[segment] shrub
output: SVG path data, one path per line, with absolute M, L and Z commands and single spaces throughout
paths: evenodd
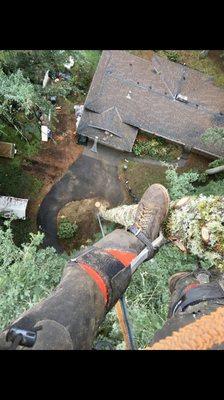
M 175 62 L 180 62 L 181 57 L 180 56 L 176 51 L 170 50 L 171 51 L 166 51 L 166 55 L 169 60 Z
M 224 196 L 224 179 L 221 179 L 216 181 L 212 180 L 210 181 L 206 184 L 202 186 L 197 187 L 195 190 L 194 194 L 197 195 L 203 194 L 207 196 L 211 195 L 218 196 Z
M 41 243 L 44 235 L 39 233 L 30 235 L 29 242 L 25 243 L 19 248 L 14 244 L 10 221 L 6 221 L 0 229 L 0 294 L 0 330 L 4 329 L 8 324 L 16 318 L 23 312 L 46 297 L 58 284 L 60 280 L 62 271 L 66 262 L 66 257 L 57 254 L 54 248 L 38 249 Z
M 181 151 L 180 147 L 166 142 L 162 138 L 158 138 L 150 137 L 147 141 L 143 141 L 137 140 L 133 148 L 133 151 L 136 156 L 149 156 L 159 160 L 170 161 L 174 160 L 176 158 L 181 154 Z
M 219 158 L 221 159 L 217 159 L 215 160 L 210 163 L 209 164 L 209 168 L 213 168 L 218 167 L 224 165 L 224 158 Z
M 172 200 L 175 200 L 185 196 L 193 194 L 195 191 L 195 187 L 191 184 L 199 179 L 199 174 L 196 172 L 188 172 L 178 175 L 175 168 L 171 166 L 167 169 L 166 173 L 166 177 L 169 187 L 169 193 L 171 197 Z
M 68 219 L 65 218 L 60 221 L 58 229 L 58 234 L 59 238 L 64 239 L 70 239 L 74 237 L 74 236 L 77 231 L 78 227 L 76 224 L 72 224 Z

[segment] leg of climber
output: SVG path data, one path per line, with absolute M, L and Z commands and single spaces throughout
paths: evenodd
M 214 349 L 224 349 L 224 341 L 220 344 L 220 336 L 218 330 L 218 326 L 214 326 L 215 323 L 215 314 L 211 314 L 219 308 L 224 306 L 224 274 L 216 270 L 203 270 L 200 268 L 193 272 L 186 272 L 178 273 L 172 276 L 169 281 L 169 286 L 171 297 L 168 314 L 168 319 L 162 329 L 157 331 L 150 345 L 152 349 L 157 348 L 169 349 L 172 344 L 166 338 L 173 337 L 178 331 L 179 339 L 177 335 L 174 342 L 177 349 L 193 349 L 207 349 L 207 343 Z M 204 318 L 201 322 L 201 327 L 194 328 L 194 324 L 186 334 L 183 328 L 210 314 L 214 316 L 211 320 L 211 325 L 208 319 Z M 223 322 L 221 329 L 223 332 Z M 198 336 L 197 332 L 201 333 Z
M 7 328 L 0 335 L 0 348 L 9 348 L 11 344 L 8 340 L 18 333 L 17 339 L 18 349 L 29 349 L 29 347 L 25 347 L 27 330 L 32 331 L 34 336 L 35 329 L 41 328 L 36 333 L 36 340 L 31 349 L 91 349 L 97 331 L 106 314 L 115 304 L 129 285 L 131 278 L 130 262 L 138 255 L 141 250 L 158 236 L 161 225 L 169 209 L 169 194 L 162 185 L 154 184 L 144 194 L 139 204 L 134 225 L 130 228 L 130 232 L 118 228 L 74 259 L 70 261 L 65 269 L 60 283 L 56 290 L 46 299 L 21 315 L 11 326 L 14 330 Z

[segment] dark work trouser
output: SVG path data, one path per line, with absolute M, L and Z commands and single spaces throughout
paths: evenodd
M 106 314 L 115 304 L 124 292 L 129 284 L 131 279 L 131 274 L 129 266 L 130 262 L 142 250 L 143 246 L 141 242 L 132 234 L 122 229 L 117 229 L 95 244 L 91 250 L 82 256 L 75 262 L 71 260 L 66 266 L 60 283 L 54 292 L 47 298 L 24 313 L 15 321 L 10 326 L 15 326 L 22 329 L 31 330 L 41 326 L 43 328 L 37 332 L 37 339 L 34 346 L 30 349 L 49 349 L 53 350 L 68 349 L 91 349 L 93 341 L 97 332 L 99 326 L 104 319 Z M 5 341 L 9 326 L 0 334 L 0 348 L 3 349 L 9 348 L 11 343 Z M 16 348 L 28 350 L 27 347 L 19 346 Z

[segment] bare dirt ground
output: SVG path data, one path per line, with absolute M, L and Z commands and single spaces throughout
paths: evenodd
M 56 125 L 56 132 L 53 132 L 53 137 L 54 141 L 50 140 L 47 142 L 41 142 L 41 149 L 38 155 L 25 160 L 23 163 L 23 168 L 31 174 L 39 179 L 43 182 L 43 186 L 39 194 L 36 199 L 29 202 L 28 211 L 27 209 L 28 217 L 32 220 L 36 220 L 37 211 L 42 200 L 49 191 L 55 182 L 57 182 L 64 174 L 72 163 L 80 156 L 83 151 L 83 146 L 76 144 L 75 121 L 74 111 L 71 108 L 71 104 L 63 102 L 62 105 L 62 110 L 57 114 L 58 122 Z

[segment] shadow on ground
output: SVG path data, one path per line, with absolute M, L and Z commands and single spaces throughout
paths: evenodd
M 40 230 L 45 233 L 44 246 L 53 246 L 59 252 L 63 251 L 57 237 L 57 215 L 60 209 L 66 204 L 71 201 L 97 197 L 101 197 L 108 201 L 112 207 L 121 204 L 123 200 L 123 193 L 121 184 L 118 177 L 118 165 L 122 155 L 113 151 L 101 151 L 102 148 L 100 147 L 97 154 L 92 153 L 88 147 L 73 165 L 67 171 L 60 181 L 55 184 L 43 200 L 40 206 L 37 217 L 37 224 Z

